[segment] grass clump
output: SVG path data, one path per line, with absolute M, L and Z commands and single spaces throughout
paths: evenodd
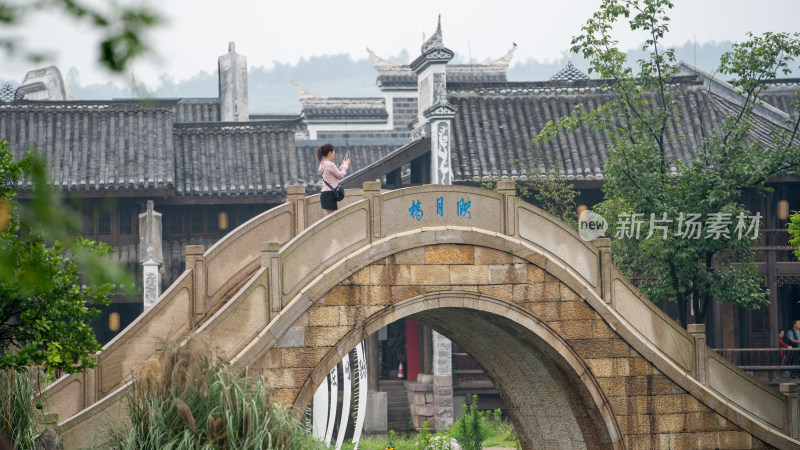
M 0 372 L 0 435 L 6 436 L 14 447 L 20 449 L 31 449 L 36 448 L 36 441 L 40 412 L 37 408 L 36 396 L 37 388 L 33 373 L 29 371 L 21 372 L 9 370 Z
M 241 374 L 223 364 L 213 362 L 211 358 L 194 353 L 185 348 L 169 348 L 164 351 L 159 359 L 148 360 L 143 366 L 126 398 L 126 408 L 131 422 L 124 426 L 108 426 L 102 448 L 122 450 L 145 449 L 213 449 L 217 448 L 254 449 L 312 449 L 325 447 L 304 432 L 300 421 L 289 409 L 269 400 L 268 392 L 260 377 L 249 377 L 246 372 Z

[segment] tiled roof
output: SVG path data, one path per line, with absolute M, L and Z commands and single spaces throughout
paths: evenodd
M 483 65 L 479 64 L 471 65 L 465 65 L 447 64 L 447 83 L 484 82 L 507 82 L 506 70 L 493 65 Z M 387 70 L 379 71 L 377 82 L 378 87 L 384 88 L 405 89 L 412 89 L 416 90 L 417 84 L 417 76 L 408 64 Z
M 8 141 L 11 149 L 18 157 L 34 146 L 46 156 L 54 184 L 64 191 L 95 192 L 130 190 L 146 195 L 158 192 L 180 196 L 226 196 L 262 195 L 282 196 L 287 185 L 316 174 L 316 166 L 312 172 L 306 171 L 305 155 L 299 155 L 294 147 L 294 133 L 301 123 L 299 115 L 270 117 L 261 121 L 227 123 L 210 122 L 218 112 L 218 103 L 204 99 L 193 101 L 180 100 L 132 100 L 51 102 L 43 101 L 18 101 L 0 104 L 0 138 Z M 176 115 L 185 118 L 199 118 L 200 122 L 178 123 L 173 120 Z
M 539 167 L 539 158 L 535 157 L 529 143 L 548 121 L 570 115 L 575 105 L 582 104 L 590 111 L 615 98 L 614 94 L 606 89 L 604 83 L 594 79 L 569 83 L 564 82 L 453 84 L 448 83 L 448 101 L 459 110 L 454 120 L 452 164 L 456 181 L 496 175 L 521 176 L 530 173 L 523 168 Z M 687 135 L 684 145 L 668 147 L 668 154 L 686 160 L 692 156 L 702 136 L 701 124 L 718 127 L 724 119 L 724 114 L 735 110 L 736 106 L 729 100 L 705 90 L 697 77 L 674 77 L 681 83 L 679 92 L 685 92 L 687 97 L 681 104 L 682 117 L 671 121 L 668 135 Z M 595 133 L 585 126 L 572 133 L 561 133 L 542 148 L 550 161 L 561 163 L 562 168 L 569 179 L 586 180 L 602 179 L 603 165 L 607 155 L 606 148 L 612 138 L 603 132 Z M 751 134 L 768 143 L 767 135 L 772 122 L 757 117 Z M 690 105 L 698 105 L 700 114 Z
M 45 155 L 50 166 L 53 183 L 64 191 L 78 191 L 137 190 L 148 192 L 171 189 L 174 184 L 174 154 L 172 136 L 172 112 L 175 105 L 175 100 L 154 100 L 143 102 L 131 100 L 118 101 L 17 101 L 0 105 L 0 139 L 6 139 L 13 153 L 18 157 L 30 149 L 35 148 Z
M 800 102 L 800 95 L 797 93 L 800 88 L 800 79 L 787 79 L 783 80 L 774 80 L 768 90 L 764 91 L 760 96 L 761 100 L 789 114 L 793 119 L 797 119 L 800 114 L 797 108 L 790 107 L 792 102 Z
M 300 98 L 306 120 L 311 122 L 320 120 L 328 122 L 336 121 L 381 122 L 385 122 L 389 119 L 384 98 Z
M 181 98 L 175 106 L 174 120 L 176 123 L 191 122 L 218 122 L 220 119 L 220 100 L 217 98 Z
M 571 81 L 586 80 L 590 79 L 588 76 L 576 68 L 572 65 L 571 61 L 568 61 L 567 65 L 556 73 L 550 80 L 566 81 L 573 82 Z
M 287 185 L 296 184 L 298 179 L 307 176 L 308 157 L 294 147 L 294 130 L 298 120 L 255 122 L 184 123 L 174 125 L 176 182 L 176 196 L 235 196 L 283 194 Z

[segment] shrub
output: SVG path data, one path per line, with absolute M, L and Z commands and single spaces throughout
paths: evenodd
M 483 423 L 483 415 L 478 408 L 478 395 L 473 395 L 471 405 L 462 405 L 463 414 L 454 425 L 455 438 L 460 446 L 464 450 L 478 450 L 483 448 L 482 445 L 487 436 L 487 430 Z

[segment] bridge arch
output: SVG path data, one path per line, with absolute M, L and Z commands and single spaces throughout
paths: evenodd
M 299 391 L 294 403 L 300 409 L 309 403 L 316 388 L 340 359 L 339 348 L 352 348 L 367 335 L 399 319 L 409 317 L 434 329 L 462 347 L 484 368 L 503 399 L 524 448 L 622 448 L 621 434 L 609 403 L 596 379 L 580 357 L 559 334 L 527 311 L 505 301 L 475 292 L 453 290 L 430 293 L 394 301 L 392 307 L 379 311 L 347 334 L 321 360 Z
M 587 243 L 557 219 L 515 198 L 513 183 L 499 183 L 498 192 L 457 186 L 425 186 L 382 193 L 376 183 L 366 183 L 360 197 L 348 194 L 346 207 L 305 227 L 318 211 L 318 200 L 296 195 L 286 204 L 246 224 L 206 253 L 193 249 L 184 274 L 157 303 L 105 351 L 128 358 L 147 358 L 140 330 L 152 330 L 153 314 L 173 308 L 176 317 L 187 313 L 193 326 L 189 342 L 213 342 L 232 364 L 261 372 L 280 400 L 303 407 L 333 365 L 381 324 L 407 316 L 426 322 L 468 347 L 484 364 L 506 399 L 528 448 L 551 435 L 535 410 L 539 403 L 510 387 L 515 371 L 567 374 L 562 381 L 550 376 L 551 393 L 527 384 L 528 391 L 540 389 L 540 398 L 562 406 L 558 411 L 578 426 L 580 433 L 551 445 L 596 447 L 609 443 L 623 447 L 797 447 L 797 397 L 784 396 L 753 379 L 705 347 L 703 330 L 684 330 L 655 307 L 613 267 L 608 239 Z M 101 360 L 99 369 L 86 375 L 59 380 L 49 398 L 66 410 L 81 401 L 86 409 L 62 423 L 75 437 L 88 428 L 100 411 L 110 410 L 126 385 L 120 370 L 110 371 Z M 456 325 L 466 321 L 508 347 L 516 336 L 530 363 L 507 364 L 513 357 L 497 355 L 497 368 L 491 361 L 491 340 L 472 339 Z M 256 243 L 271 240 L 259 253 Z

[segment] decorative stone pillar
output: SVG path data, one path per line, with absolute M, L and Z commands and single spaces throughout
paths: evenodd
M 246 56 L 236 54 L 234 42 L 230 42 L 228 53 L 218 58 L 219 80 L 220 116 L 222 122 L 249 121 L 248 93 L 247 68 Z
M 146 212 L 139 215 L 139 232 L 140 236 L 139 247 L 139 262 L 142 268 L 143 307 L 146 310 L 156 302 L 160 295 L 160 276 L 159 269 L 163 261 L 162 244 L 162 215 L 153 209 L 153 201 L 148 199 Z
M 446 88 L 443 83 L 438 90 L 438 101 L 424 112 L 424 117 L 430 122 L 431 144 L 431 184 L 452 185 L 451 153 L 452 131 L 453 120 L 457 111 L 456 108 L 449 104 L 446 99 Z
M 430 183 L 449 185 L 453 182 L 450 158 L 451 150 L 452 123 L 456 112 L 455 108 L 447 103 L 446 96 L 446 66 L 455 53 L 445 47 L 443 43 L 440 16 L 436 32 L 422 45 L 421 55 L 411 63 L 411 67 L 417 75 L 418 89 L 418 112 L 412 135 L 419 137 L 430 133 L 431 144 Z

